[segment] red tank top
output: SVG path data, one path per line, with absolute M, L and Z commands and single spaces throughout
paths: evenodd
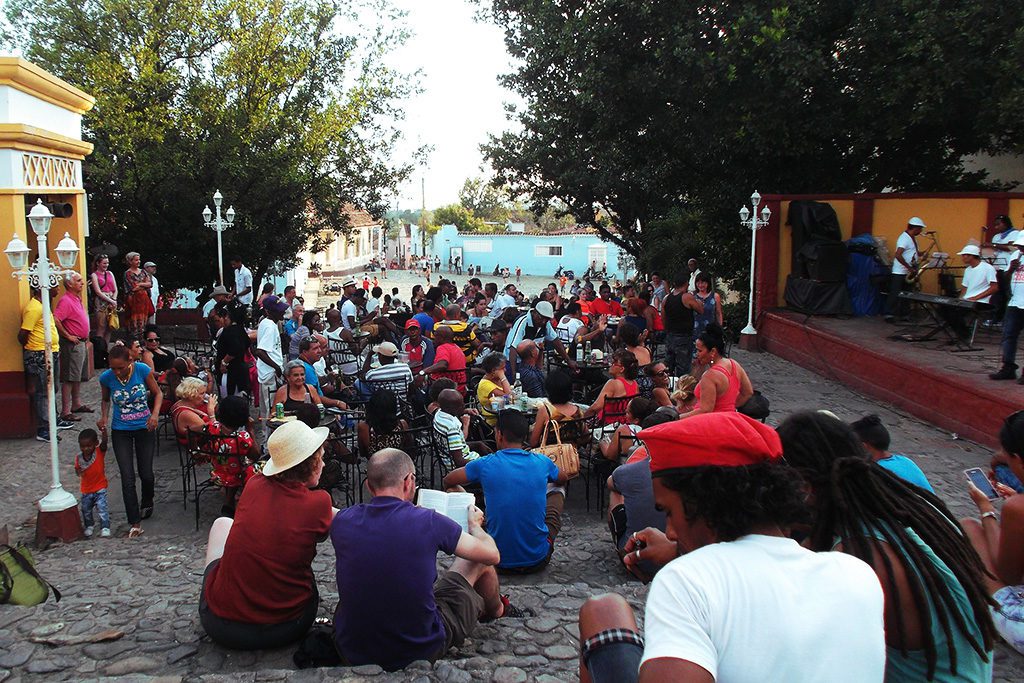
M 713 412 L 724 412 L 736 410 L 736 402 L 740 389 L 740 381 L 735 368 L 735 362 L 730 363 L 731 370 L 727 370 L 721 365 L 712 365 L 708 372 L 715 371 L 719 371 L 726 375 L 728 382 L 728 387 L 726 391 L 717 395 Z M 694 394 L 697 404 L 699 404 L 701 392 L 700 383 L 695 389 Z

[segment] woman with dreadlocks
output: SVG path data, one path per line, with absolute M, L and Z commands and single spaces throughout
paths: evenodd
M 974 547 L 978 552 L 992 578 L 987 580 L 987 586 L 998 606 L 993 615 L 996 628 L 1005 641 L 1019 652 L 1024 654 L 1024 562 L 1024 495 L 1012 493 L 1004 485 L 996 485 L 997 490 L 1010 494 L 1002 507 L 1002 516 L 1000 520 L 991 501 L 974 484 L 969 484 L 969 492 L 980 513 L 980 520 L 966 519 L 961 522 Z M 1005 419 L 999 435 L 1001 448 L 995 457 L 999 462 L 1005 463 L 1018 478 L 1024 477 L 1024 410 L 1011 415 Z
M 839 550 L 862 559 L 874 568 L 885 593 L 886 683 L 917 681 L 991 680 L 995 629 L 988 609 L 992 602 L 986 589 L 983 566 L 954 517 L 937 496 L 907 483 L 870 460 L 853 430 L 837 418 L 817 411 L 793 414 L 778 428 L 785 460 L 800 472 L 810 488 L 809 504 L 814 515 L 807 544 L 816 551 Z

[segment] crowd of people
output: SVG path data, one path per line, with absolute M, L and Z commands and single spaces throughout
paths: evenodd
M 1024 556 L 1016 549 L 1024 529 L 1024 413 L 1007 417 L 992 468 L 995 490 L 1007 499 L 1001 521 L 990 498 L 972 485 L 979 520 L 956 520 L 910 458 L 891 452 L 889 432 L 876 415 L 847 424 L 826 411 L 793 414 L 774 430 L 750 410 L 754 386 L 743 365 L 729 356 L 720 295 L 695 263 L 666 283 L 658 274 L 626 283 L 575 281 L 567 297 L 557 281 L 529 297 L 512 282 L 502 287 L 470 277 L 461 288 L 448 278 L 414 290 L 407 302 L 371 282 L 344 281 L 338 301 L 307 310 L 295 291 L 254 293 L 251 277 L 237 258 L 234 289 L 217 288 L 205 313 L 213 338 L 208 366 L 161 345 L 159 329 L 140 317 L 128 326 L 139 334 L 109 346 L 97 428 L 80 431 L 75 466 L 81 477 L 83 520 L 91 536 L 98 515 L 101 537 L 112 533 L 103 467 L 109 438 L 119 470 L 130 538 L 142 535 L 142 521 L 154 514 L 153 432 L 164 414 L 183 449 L 204 445 L 212 481 L 223 493 L 222 515 L 211 525 L 199 607 L 202 625 L 213 641 L 237 650 L 279 647 L 306 639 L 321 603 L 311 565 L 318 541 L 332 540 L 339 600 L 334 616 L 332 662 L 397 670 L 416 660 L 436 660 L 471 636 L 477 622 L 525 615 L 501 590 L 501 575 L 542 572 L 554 556 L 571 475 L 559 468 L 549 448 L 567 443 L 583 459 L 581 489 L 607 497 L 610 544 L 628 575 L 650 584 L 642 636 L 630 606 L 619 596 L 595 596 L 580 611 L 581 680 L 715 680 L 788 680 L 984 680 L 991 676 L 995 637 L 1024 652 Z M 93 335 L 80 297 L 86 283 L 71 275 L 55 311 L 64 399 L 60 420 L 89 412 L 76 385 L 87 379 L 72 346 Z M 121 299 L 102 259 L 89 279 L 89 310 L 108 324 Z M 30 380 L 42 338 L 38 293 L 26 309 L 21 334 Z M 335 493 L 340 467 L 360 467 L 369 501 L 341 506 Z M 438 484 L 462 509 L 440 512 L 425 506 L 424 495 L 437 468 Z M 134 254 L 124 285 L 140 303 L 147 272 Z M 433 446 L 425 460 L 416 429 L 425 429 Z M 437 551 L 456 557 L 447 570 L 437 573 Z

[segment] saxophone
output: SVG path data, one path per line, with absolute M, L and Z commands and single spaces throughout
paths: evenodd
M 908 285 L 917 285 L 923 272 L 927 270 L 939 267 L 943 267 L 949 254 L 939 252 L 938 240 L 936 230 L 924 233 L 930 237 L 931 242 L 924 250 L 920 252 L 921 255 L 931 253 L 931 258 L 922 265 L 919 266 L 915 272 L 908 273 L 905 280 Z

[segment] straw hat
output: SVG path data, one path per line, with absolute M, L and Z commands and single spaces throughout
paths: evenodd
M 276 429 L 268 440 L 267 444 L 270 455 L 270 461 L 262 468 L 262 473 L 267 476 L 281 473 L 299 464 L 311 456 L 323 445 L 329 434 L 329 430 L 325 427 L 310 428 L 303 422 L 296 420 L 284 424 Z

